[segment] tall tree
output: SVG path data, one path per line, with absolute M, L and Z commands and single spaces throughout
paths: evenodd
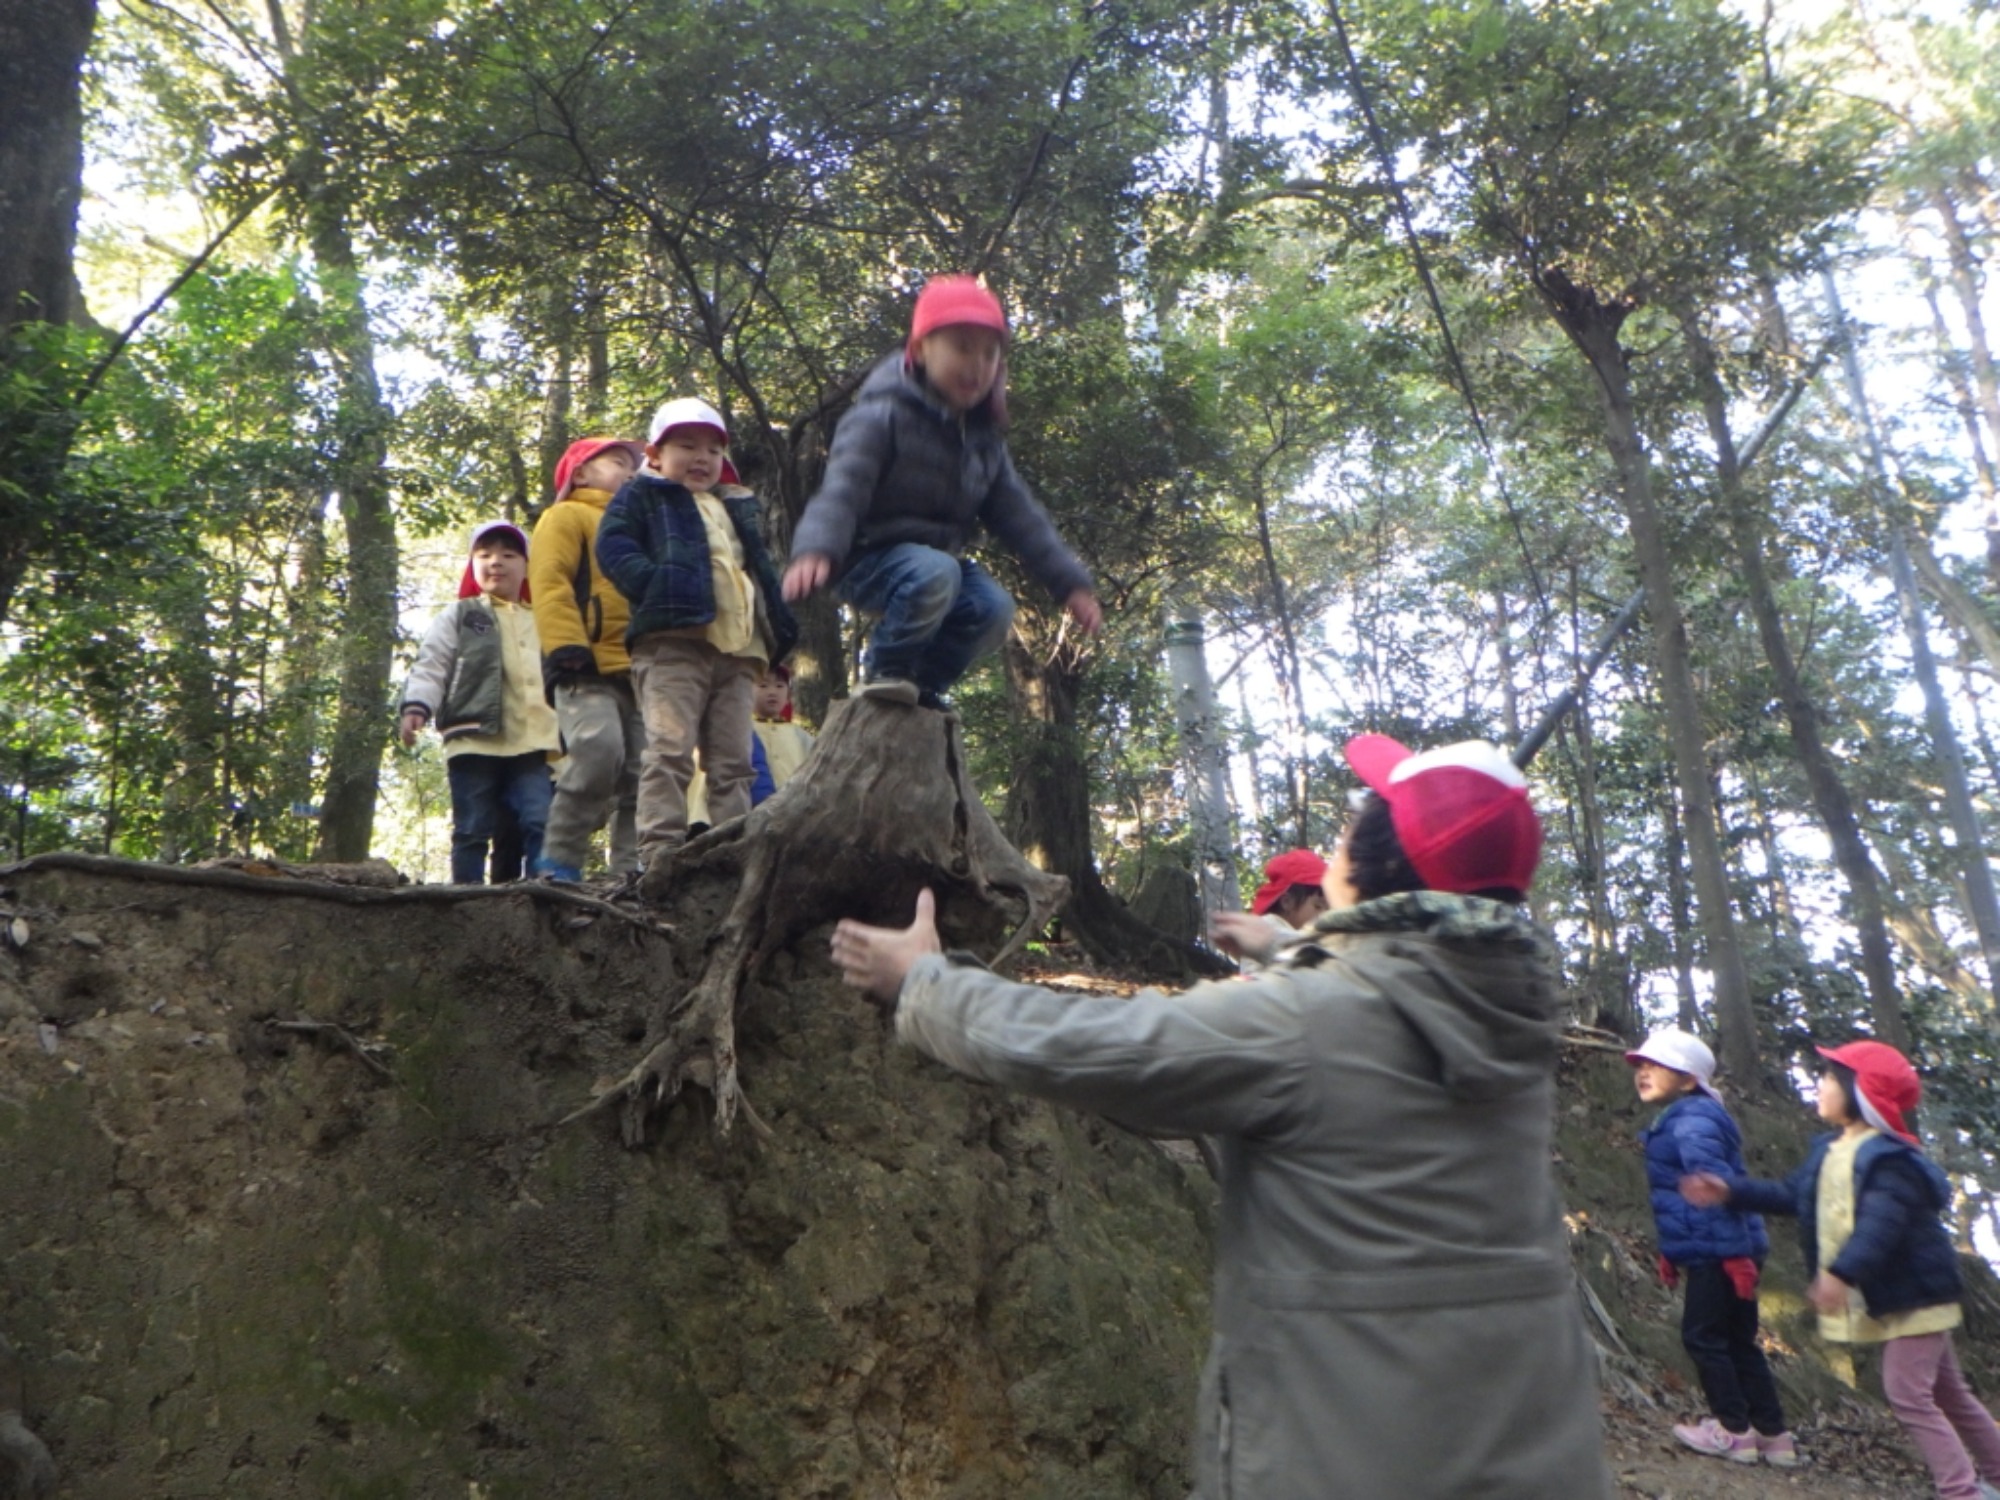
M 79 420 L 75 390 L 81 374 L 67 355 L 66 325 L 84 314 L 73 263 L 83 164 L 81 75 L 96 19 L 96 0 L 0 0 L 0 225 L 0 422 L 0 621 L 4 621 L 30 559 L 58 527 L 58 480 Z

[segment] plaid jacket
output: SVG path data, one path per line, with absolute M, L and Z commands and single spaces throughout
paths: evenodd
M 650 632 L 704 626 L 716 619 L 716 600 L 707 534 L 694 497 L 684 486 L 652 473 L 641 473 L 625 484 L 608 507 L 597 530 L 595 547 L 598 566 L 631 605 L 627 644 Z M 722 486 L 717 491 L 743 545 L 746 568 L 760 593 L 763 614 L 772 631 L 772 662 L 780 661 L 795 645 L 799 629 L 781 594 L 778 576 L 761 534 L 755 494 L 738 486 Z

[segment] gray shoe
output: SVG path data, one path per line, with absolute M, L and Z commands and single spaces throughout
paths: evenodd
M 920 694 L 916 683 L 904 679 L 880 678 L 867 681 L 859 688 L 857 696 L 905 706 L 914 706 L 918 703 Z

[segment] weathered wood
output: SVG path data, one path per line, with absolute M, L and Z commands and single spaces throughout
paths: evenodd
M 812 929 L 844 916 L 907 924 L 919 889 L 934 889 L 946 942 L 992 953 L 1002 963 L 1055 915 L 1068 895 L 1068 881 L 1035 868 L 1007 841 L 969 779 L 957 718 L 951 715 L 859 698 L 836 705 L 810 759 L 795 779 L 745 817 L 720 825 L 649 868 L 640 889 L 647 902 L 672 908 L 690 934 L 706 930 L 698 980 L 663 1001 L 644 1055 L 629 1073 L 569 1118 L 617 1108 L 627 1145 L 643 1142 L 649 1120 L 692 1084 L 712 1094 L 717 1132 L 727 1134 L 744 1102 L 737 1077 L 736 1010 L 743 984 L 768 958 Z

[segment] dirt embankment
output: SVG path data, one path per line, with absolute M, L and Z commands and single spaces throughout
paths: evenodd
M 581 1500 L 824 1496 L 1180 1500 L 1193 1378 L 1206 1342 L 1210 1190 L 1190 1152 L 1170 1153 L 1095 1122 L 964 1083 L 892 1046 L 876 1011 L 835 985 L 812 934 L 764 964 L 747 987 L 738 1031 L 745 1098 L 771 1133 L 714 1140 L 701 1094 L 645 1150 L 624 1150 L 612 1114 L 558 1124 L 641 1054 L 661 996 L 704 971 L 714 923 L 688 917 L 679 928 L 542 892 L 328 891 L 235 877 L 234 888 L 191 887 L 133 868 L 18 870 L 0 880 L 0 1326 L 24 1357 L 27 1417 L 56 1452 L 66 1498 L 176 1500 L 215 1496 Z M 1790 1475 L 1676 1452 L 1666 1429 L 1700 1410 L 1677 1338 L 1678 1301 L 1655 1285 L 1629 1075 L 1615 1056 L 1577 1049 L 1566 1060 L 1561 1152 L 1576 1253 L 1611 1354 L 1605 1410 L 1625 1495 L 1672 1500 L 1919 1499 L 1930 1490 L 1880 1403 L 1856 1394 L 1813 1336 L 1788 1225 L 1778 1224 L 1764 1299 L 1774 1359 L 1810 1465 Z M 1810 1126 L 1802 1110 L 1741 1108 L 1755 1171 L 1776 1175 L 1796 1160 Z M 2000 1302 L 1987 1275 L 1968 1302 L 1967 1363 L 1990 1395 Z
M 0 1328 L 23 1354 L 29 1419 L 56 1452 L 65 1496 L 133 1500 L 185 1497 L 500 1497 L 1182 1496 L 1185 1421 L 1206 1329 L 1206 1190 L 1160 1149 L 1093 1122 L 964 1085 L 891 1045 L 876 1011 L 781 953 L 747 988 L 741 1024 L 744 1090 L 772 1136 L 718 1142 L 686 1107 L 651 1149 L 623 1150 L 611 1118 L 555 1124 L 635 1059 L 662 987 L 699 968 L 701 939 L 522 892 L 447 903 L 373 896 L 351 905 L 301 889 L 197 890 L 124 875 L 32 869 L 5 877 L 0 906 L 24 919 L 27 944 L 0 952 Z

